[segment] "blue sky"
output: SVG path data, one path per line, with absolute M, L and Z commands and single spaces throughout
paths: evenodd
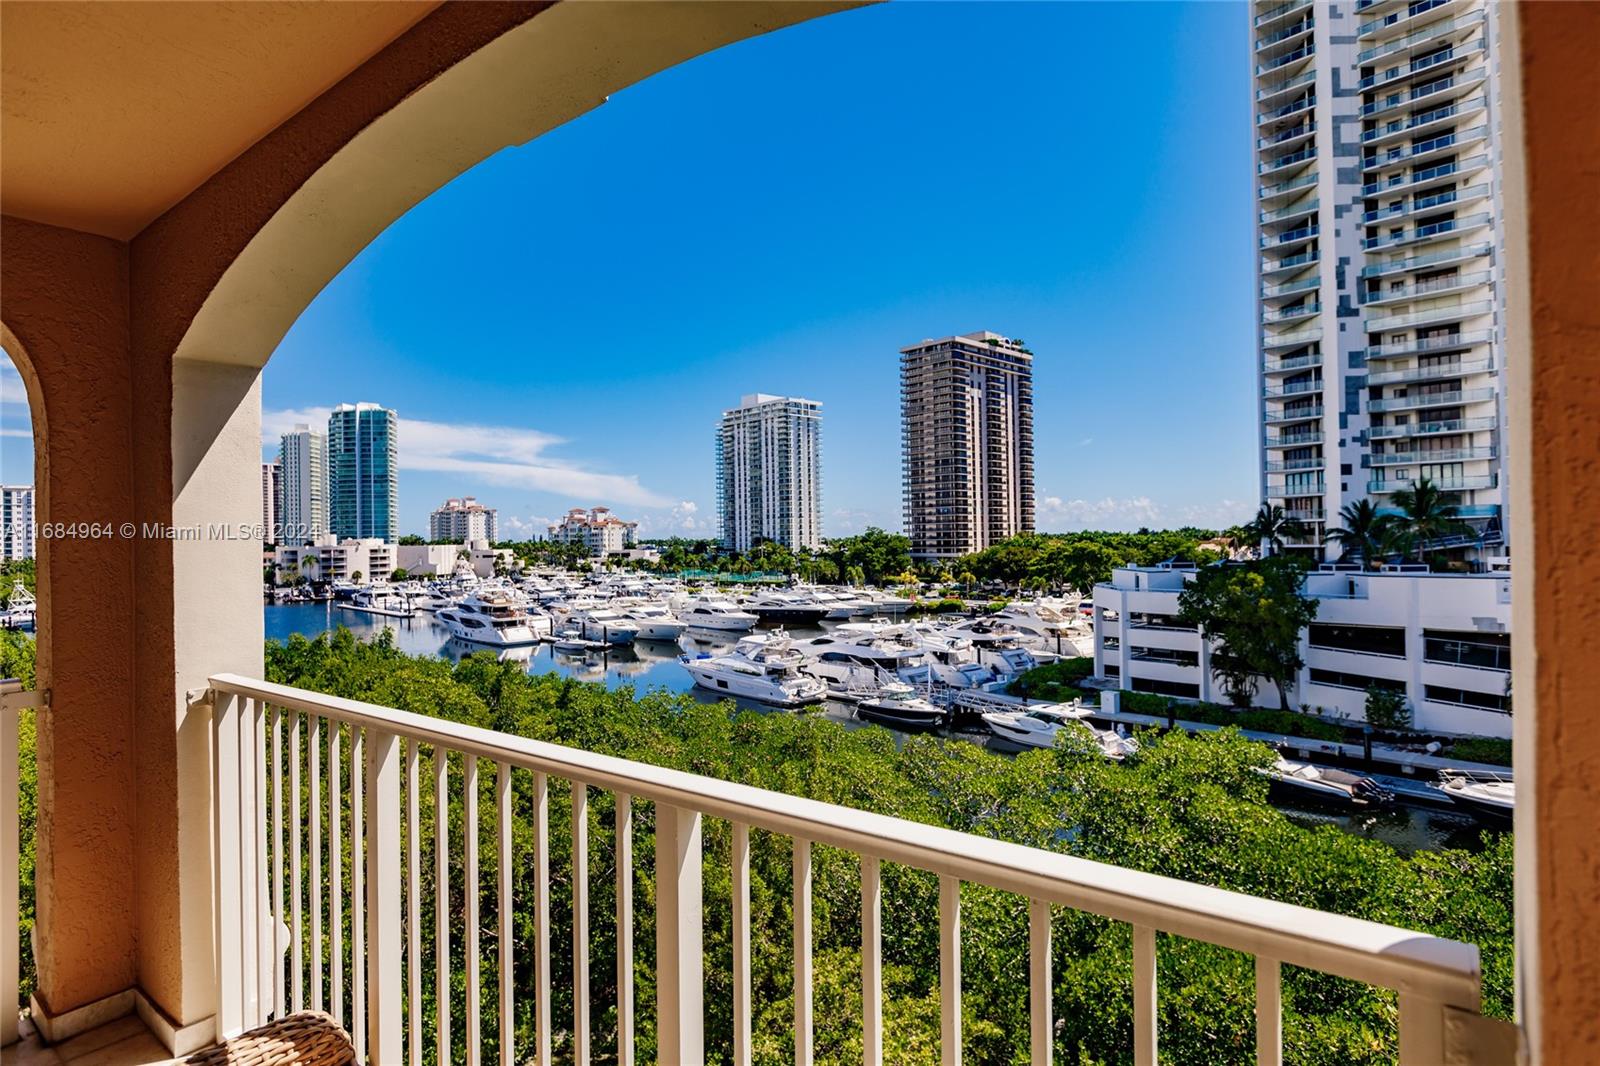
M 922 338 L 986 329 L 1025 339 L 1035 352 L 1036 479 L 1041 530 L 1228 523 L 1248 517 L 1256 501 L 1247 35 L 1238 5 L 900 3 L 838 14 L 723 49 L 653 77 L 531 144 L 499 153 L 420 204 L 355 259 L 297 321 L 264 372 L 264 429 L 269 436 L 338 402 L 375 400 L 401 413 L 401 531 L 424 531 L 427 512 L 449 495 L 473 494 L 500 509 L 506 531 L 535 530 L 571 505 L 609 504 L 652 534 L 708 534 L 715 526 L 712 429 L 720 411 L 751 391 L 797 394 L 823 402 L 825 533 L 899 526 L 897 348 Z M 18 379 L 0 365 L 0 477 L 31 481 Z

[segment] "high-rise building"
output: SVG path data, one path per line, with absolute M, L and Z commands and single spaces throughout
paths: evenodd
M 33 486 L 11 485 L 0 485 L 0 563 L 35 558 L 35 495 Z
M 1259 0 L 1250 6 L 1258 194 L 1261 457 L 1262 497 L 1310 527 L 1298 546 L 1332 557 L 1339 549 L 1325 538 L 1344 505 L 1368 497 L 1381 509 L 1392 507 L 1393 494 L 1425 477 L 1450 495 L 1475 533 L 1475 549 L 1491 555 L 1503 551 L 1506 478 L 1499 158 L 1498 6 L 1483 0 L 1358 0 L 1336 3 Z
M 398 418 L 396 412 L 373 403 L 341 404 L 331 413 L 328 424 L 329 530 L 340 538 L 377 538 L 391 543 L 398 539 L 397 456 Z
M 284 543 L 301 544 L 314 540 L 328 532 L 328 475 L 326 435 L 302 423 L 281 437 L 279 457 L 282 505 L 279 512 Z
M 429 529 L 429 541 L 446 541 L 460 544 L 472 541 L 485 541 L 493 545 L 498 539 L 497 510 L 480 505 L 473 496 L 452 498 L 430 514 Z
M 277 543 L 281 538 L 282 495 L 281 466 L 280 460 L 261 463 L 262 527 L 264 538 L 268 543 Z
M 743 396 L 738 407 L 723 412 L 716 440 L 718 506 L 724 546 L 743 551 L 763 542 L 774 542 L 792 549 L 821 547 L 820 402 L 800 398 L 754 394 Z
M 914 558 L 948 558 L 970 553 L 1034 528 L 1033 448 L 1031 379 L 1033 354 L 1020 342 L 983 330 L 973 334 L 926 340 L 901 349 L 901 407 L 904 524 Z
M 580 544 L 586 547 L 590 555 L 602 557 L 624 551 L 635 544 L 637 523 L 620 519 L 604 507 L 596 507 L 591 510 L 577 508 L 570 510 L 560 523 L 547 527 L 550 540 L 563 543 Z

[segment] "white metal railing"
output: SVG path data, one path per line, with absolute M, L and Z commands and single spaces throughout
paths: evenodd
M 460 855 L 465 888 L 466 1062 L 480 1066 L 484 1041 L 479 936 L 478 777 L 484 759 L 495 782 L 498 1019 L 515 1018 L 518 989 L 512 979 L 513 862 L 513 820 L 533 823 L 534 1048 L 513 1048 L 513 1030 L 498 1030 L 499 1062 L 549 1061 L 554 1025 L 572 1035 L 575 1064 L 590 1061 L 588 795 L 592 788 L 616 794 L 618 1063 L 633 1064 L 632 802 L 655 805 L 657 1017 L 660 1062 L 692 1065 L 704 1058 L 702 820 L 730 821 L 734 1061 L 751 1062 L 750 829 L 759 829 L 793 841 L 795 1061 L 812 1062 L 811 848 L 823 844 L 861 857 L 864 1062 L 882 1064 L 881 863 L 903 864 L 939 876 L 941 1061 L 961 1063 L 961 886 L 968 881 L 1029 898 L 1031 1062 L 1052 1062 L 1051 907 L 1071 907 L 1133 926 L 1133 1062 L 1155 1066 L 1158 1047 L 1156 933 L 1200 940 L 1256 956 L 1258 1063 L 1282 1064 L 1281 967 L 1305 967 L 1398 991 L 1401 1066 L 1446 1062 L 1456 1020 L 1474 1024 L 1480 1012 L 1479 954 L 1473 945 L 1129 869 L 230 674 L 221 674 L 206 693 L 213 719 L 219 1030 L 225 1037 L 292 1009 L 326 1008 L 352 1031 L 359 1062 L 422 1062 L 420 859 L 422 750 L 431 751 L 437 863 L 431 877 L 438 915 L 449 913 L 449 760 L 458 757 L 463 779 Z M 549 779 L 572 784 L 573 1018 L 551 1018 Z M 309 999 L 302 978 L 309 959 L 324 958 L 319 918 L 325 898 L 330 916 L 332 996 L 324 998 L 320 966 L 312 964 Z M 325 886 L 317 863 L 323 745 L 328 758 L 328 878 Z M 450 925 L 441 916 L 433 933 L 441 985 L 450 987 Z M 442 1063 L 453 1046 L 449 996 L 437 1001 L 435 1025 Z M 343 1015 L 343 907 L 349 905 L 351 1016 Z M 532 809 L 512 810 L 512 773 L 533 774 Z M 302 877 L 302 813 L 310 830 L 309 879 Z M 311 910 L 311 945 L 302 942 L 302 887 Z M 309 760 L 309 800 L 301 812 L 303 753 Z M 347 900 L 340 876 L 346 862 L 353 875 Z M 348 840 L 338 820 L 347 798 Z M 348 758 L 348 796 L 338 774 Z
M 20 908 L 21 855 L 19 715 L 21 711 L 39 706 L 37 693 L 23 689 L 21 682 L 13 679 L 0 679 L 0 1047 L 14 1043 L 19 1037 L 19 999 L 21 967 Z

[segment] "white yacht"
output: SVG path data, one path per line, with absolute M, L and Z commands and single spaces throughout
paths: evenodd
M 1361 807 L 1384 806 L 1393 801 L 1393 795 L 1368 777 L 1346 771 L 1299 761 L 1278 758 L 1271 767 L 1257 769 L 1270 780 L 1272 793 L 1291 802 L 1311 802 L 1339 807 Z
M 860 701 L 857 706 L 857 717 L 903 730 L 931 730 L 943 727 L 948 720 L 948 714 L 944 709 L 917 695 L 914 686 L 897 681 L 884 684 L 877 695 Z
M 849 596 L 827 589 L 812 587 L 802 587 L 792 591 L 791 595 L 798 600 L 812 603 L 826 609 L 825 619 L 842 621 L 853 617 L 870 615 L 873 611 L 872 605 L 854 596 Z
M 755 614 L 741 610 L 730 602 L 712 597 L 699 597 L 686 602 L 679 608 L 678 616 L 688 627 L 733 632 L 745 632 L 753 628 L 759 620 Z
M 1025 749 L 1053 747 L 1061 730 L 1076 722 L 1090 727 L 1083 721 L 1092 712 L 1078 704 L 1068 705 L 1051 705 L 1037 706 L 1024 710 L 987 712 L 980 717 L 993 736 L 1008 745 Z
M 826 685 L 821 679 L 802 674 L 798 668 L 804 658 L 790 645 L 788 638 L 779 633 L 770 636 L 754 635 L 743 638 L 729 654 L 714 656 L 704 653 L 680 656 L 680 661 L 699 687 L 722 694 L 741 697 L 777 706 L 793 707 L 822 701 L 826 695 Z
M 929 680 L 928 656 L 915 641 L 889 627 L 860 623 L 846 623 L 828 632 L 793 642 L 794 646 L 806 659 L 804 669 L 809 673 L 822 678 L 836 688 L 864 687 L 875 691 L 884 679 L 903 682 L 924 682 Z
M 621 611 L 609 606 L 596 606 L 573 610 L 568 616 L 569 623 L 580 628 L 582 636 L 588 640 L 614 645 L 631 644 L 638 636 L 638 627 Z
M 1513 818 L 1515 806 L 1515 786 L 1513 780 L 1495 775 L 1470 774 L 1461 771 L 1441 773 L 1440 783 L 1435 787 L 1457 805 L 1485 818 L 1498 822 L 1507 822 Z
M 448 629 L 452 636 L 462 640 L 491 647 L 507 647 L 537 643 L 542 634 L 550 633 L 550 619 L 542 614 L 531 614 L 512 597 L 503 591 L 485 591 L 467 596 L 460 603 L 437 612 L 434 618 Z
M 831 604 L 825 605 L 809 597 L 777 592 L 747 598 L 742 605 L 743 609 L 754 614 L 764 623 L 793 623 L 805 625 L 814 625 L 822 621 L 833 608 Z
M 655 600 L 641 600 L 618 607 L 628 623 L 636 627 L 638 640 L 650 641 L 676 642 L 682 635 L 688 624 L 675 616 L 667 606 Z
M 375 585 L 355 590 L 349 601 L 337 604 L 342 609 L 380 616 L 410 618 L 415 612 L 410 600 L 403 592 L 385 585 Z
M 34 595 L 19 583 L 13 587 L 11 594 L 4 607 L 0 609 L 0 628 L 21 630 L 34 628 L 36 621 L 37 604 Z

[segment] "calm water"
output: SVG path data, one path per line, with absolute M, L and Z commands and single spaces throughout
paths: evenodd
M 709 703 L 728 698 L 698 689 L 675 659 L 685 651 L 717 651 L 731 649 L 737 637 L 700 630 L 689 630 L 679 644 L 643 641 L 600 654 L 565 655 L 544 644 L 501 652 L 502 659 L 524 661 L 531 673 L 554 673 L 579 680 L 603 683 L 613 689 L 623 685 L 688 693 Z M 441 656 L 454 660 L 486 649 L 454 639 L 427 614 L 404 619 L 375 616 L 324 604 L 265 605 L 265 629 L 268 639 L 283 640 L 295 632 L 311 638 L 342 625 L 360 639 L 374 639 L 385 627 L 394 630 L 396 646 L 408 654 Z M 1308 826 L 1330 824 L 1350 833 L 1386 843 L 1405 854 L 1448 847 L 1478 849 L 1480 826 L 1471 818 L 1448 812 L 1398 805 L 1386 811 L 1354 814 L 1280 806 L 1297 823 Z M 818 712 L 848 728 L 864 727 L 849 705 L 830 701 Z M 831 625 L 824 622 L 822 627 L 785 627 L 794 636 L 812 636 Z M 741 706 L 762 712 L 783 713 L 761 704 L 737 699 Z M 986 746 L 987 734 L 959 733 L 962 739 Z

